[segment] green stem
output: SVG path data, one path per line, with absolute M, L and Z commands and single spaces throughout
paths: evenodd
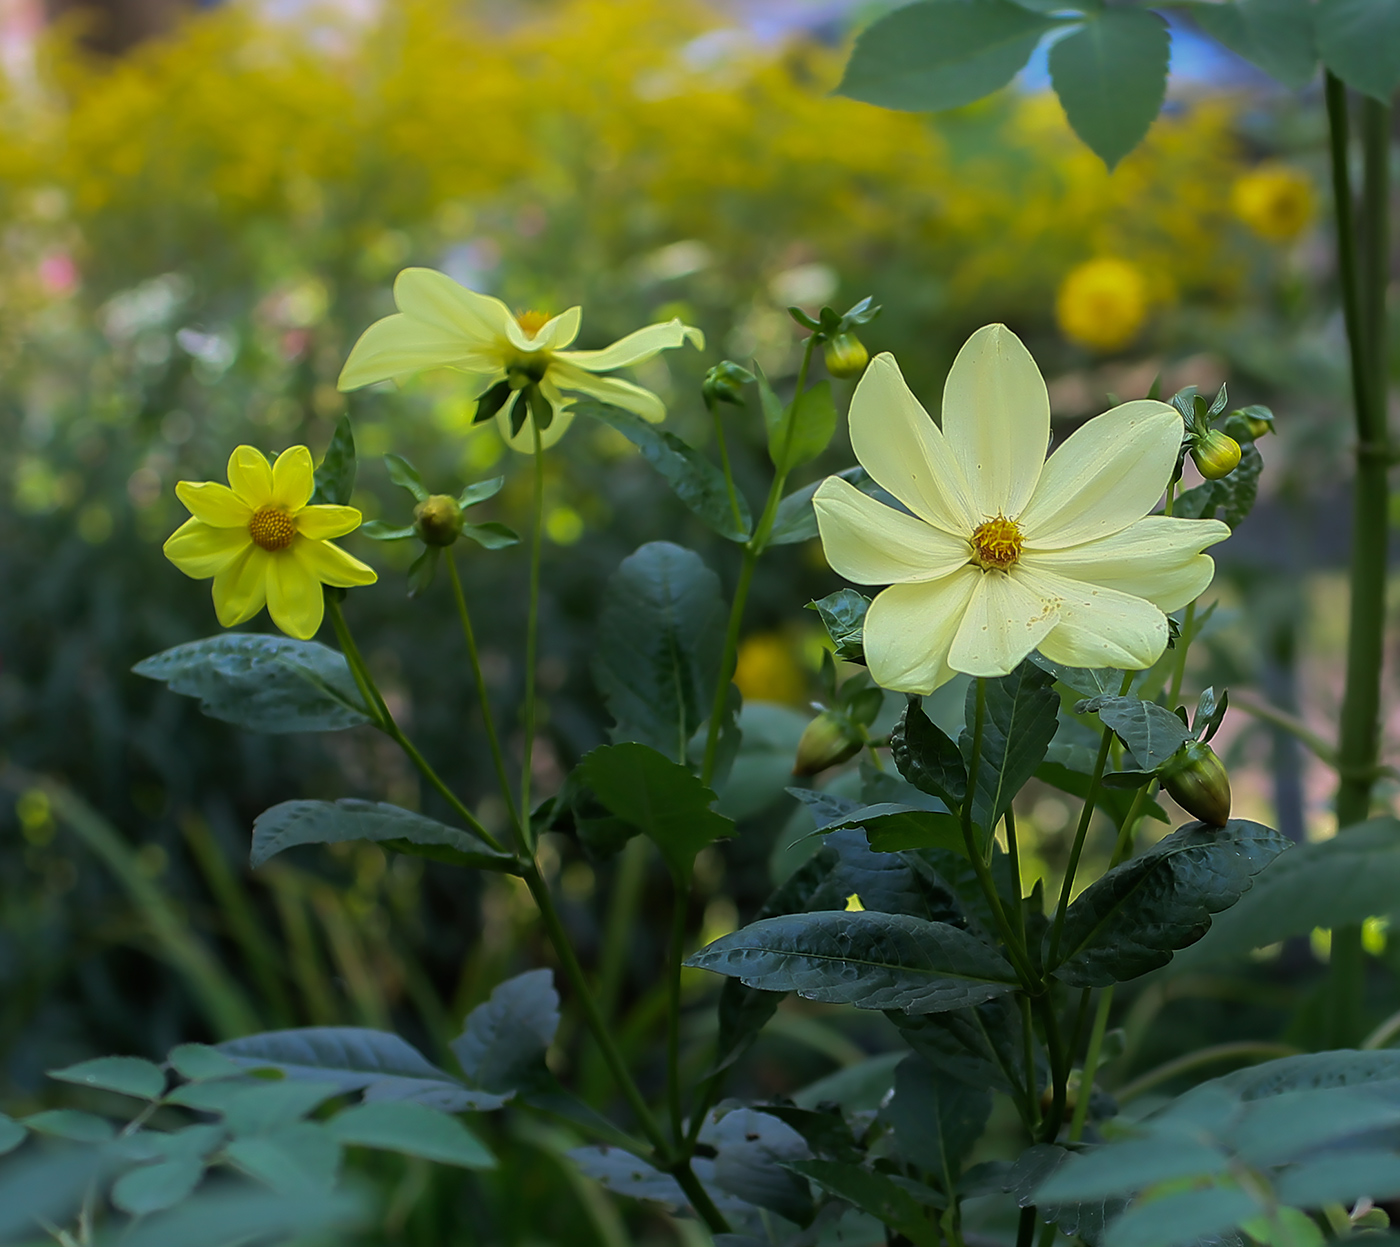
M 706 405 L 713 419 L 715 434 L 732 514 L 736 530 L 742 532 L 743 524 L 737 488 L 734 482 L 719 403 L 711 400 L 706 396 Z
M 1063 1122 L 1069 1069 L 1069 1057 L 1064 1047 L 1059 1028 L 1059 1022 L 1051 996 L 1047 993 L 1037 997 L 1035 1003 L 1041 1015 L 1052 1078 L 1052 1105 L 1044 1120 L 1041 1136 L 1042 1142 L 1054 1143 Z
M 668 967 L 667 1040 L 667 1097 L 675 1148 L 678 1155 L 684 1155 L 685 1135 L 683 1117 L 679 1054 L 680 1040 L 681 977 L 686 929 L 687 904 L 689 897 L 688 882 L 676 877 L 674 881 L 673 909 Z
M 367 704 L 377 711 L 376 726 L 397 743 L 423 777 L 478 837 L 495 850 L 505 852 L 503 846 L 438 775 L 398 725 L 379 691 L 355 642 L 337 601 L 328 595 L 327 606 L 338 641 Z
M 542 440 L 538 425 L 531 416 L 534 456 L 534 488 L 533 519 L 529 579 L 529 602 L 526 639 L 523 726 L 524 738 L 521 773 L 520 825 L 527 848 L 533 847 L 533 834 L 530 822 L 530 797 L 534 743 L 536 728 L 536 676 L 545 479 Z
M 519 834 L 520 820 L 515 803 L 513 789 L 508 776 L 480 660 L 473 627 L 458 571 L 454 552 L 450 547 L 446 552 L 446 562 L 481 707 L 482 717 L 499 786 L 513 824 Z M 520 847 L 525 847 L 522 836 Z
M 1004 818 L 1008 849 L 1008 872 L 1012 888 L 1012 893 L 1016 900 L 1015 919 L 1015 928 L 1023 947 L 1026 942 L 1026 933 L 1023 890 L 1016 825 L 1014 811 L 1008 806 Z
M 1177 706 L 1184 680 L 1187 655 L 1193 636 L 1196 602 L 1194 599 L 1187 607 L 1183 620 L 1181 632 L 1177 642 L 1173 675 L 1168 701 L 1168 708 Z
M 1034 1029 L 1029 998 L 1023 993 L 1017 993 L 1022 1020 L 1022 1033 L 1026 1107 L 1023 1122 L 1033 1139 L 1040 1124 L 1039 1102 L 1040 1096 L 1034 1056 Z
M 1069 1129 L 1069 1140 L 1074 1143 L 1080 1139 L 1086 1122 L 1101 1050 L 1114 992 L 1113 985 L 1101 991 L 1085 1057 L 1080 1085 Z

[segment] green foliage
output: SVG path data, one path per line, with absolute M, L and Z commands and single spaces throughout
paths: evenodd
M 349 505 L 354 491 L 357 472 L 356 446 L 349 416 L 342 416 L 337 423 L 325 455 L 314 474 L 315 488 L 312 499 L 313 504 Z
M 949 737 L 927 717 L 917 697 L 910 697 L 905 712 L 890 737 L 891 753 L 900 774 L 918 789 L 943 801 L 951 810 L 960 807 L 967 793 L 967 768 L 958 748 Z
M 971 785 L 972 819 L 984 837 L 990 836 L 1016 794 L 1041 764 L 1058 727 L 1059 698 L 1053 689 L 1054 677 L 1027 659 L 1007 676 L 981 682 L 985 690 L 985 716 L 979 765 Z M 964 731 L 958 744 L 969 769 L 972 765 L 972 726 L 975 722 L 978 684 L 969 686 Z
M 894 1096 L 881 1115 L 891 1125 L 900 1156 L 933 1177 L 950 1196 L 954 1192 L 964 1163 L 985 1129 L 992 1110 L 992 1096 L 988 1090 L 971 1087 L 964 1081 L 948 1075 L 920 1055 L 911 1055 L 896 1068 Z
M 141 1099 L 154 1100 L 160 1097 L 166 1087 L 166 1078 L 160 1067 L 151 1062 L 132 1057 L 105 1057 L 83 1062 L 57 1070 L 48 1071 L 48 1076 L 57 1080 L 115 1092 Z
M 835 646 L 835 657 L 844 661 L 863 662 L 863 622 L 871 600 L 853 589 L 846 588 L 837 591 L 818 601 L 809 602 L 807 608 L 817 611 Z
M 762 371 L 757 370 L 757 380 L 768 439 L 769 456 L 780 476 L 816 457 L 826 448 L 835 432 L 837 416 L 829 382 L 823 381 L 797 395 L 786 406 L 776 395 Z
M 1317 71 L 1317 54 L 1314 37 L 1314 6 L 1307 0 L 1234 0 L 1226 3 L 1201 3 L 1192 5 L 1188 12 L 1203 31 L 1286 86 L 1295 89 L 1306 87 Z
M 560 1021 L 559 998 L 549 969 L 533 969 L 497 985 L 488 1000 L 470 1011 L 463 1032 L 451 1046 L 468 1080 L 478 1088 L 504 1095 L 539 1081 L 547 1049 L 553 1041 Z
M 925 1214 L 924 1205 L 906 1188 L 884 1173 L 827 1160 L 815 1159 L 792 1164 L 793 1170 L 809 1178 L 824 1190 L 872 1216 L 919 1247 L 938 1247 L 941 1237 Z
M 1110 728 L 1130 751 L 1143 771 L 1154 772 L 1168 763 L 1181 748 L 1193 738 L 1191 731 L 1177 715 L 1155 703 L 1132 697 L 1103 696 L 1089 699 L 1076 706 L 1076 712 L 1097 714 L 1106 727 Z
M 326 1128 L 340 1144 L 380 1149 L 470 1169 L 487 1169 L 495 1167 L 495 1157 L 458 1119 L 411 1101 L 380 1101 L 352 1107 L 336 1115 Z
M 1263 460 L 1253 443 L 1243 444 L 1240 464 L 1231 474 L 1219 480 L 1209 480 L 1181 494 L 1176 501 L 1172 514 L 1188 518 L 1220 518 L 1234 530 L 1246 518 L 1255 503 Z
M 1390 104 L 1400 81 L 1400 7 L 1391 0 L 1320 0 L 1317 10 L 1317 44 L 1324 64 L 1348 85 L 1386 104 Z

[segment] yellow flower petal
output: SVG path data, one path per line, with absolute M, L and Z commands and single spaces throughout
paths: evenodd
M 266 592 L 269 615 L 280 630 L 296 639 L 307 640 L 313 638 L 320 627 L 324 613 L 324 596 L 320 581 L 306 569 L 302 561 L 288 551 L 279 552 L 269 558 L 266 576 Z
M 657 394 L 619 378 L 598 376 L 557 357 L 550 365 L 547 378 L 562 390 L 580 391 L 588 396 L 632 412 L 653 423 L 661 422 L 665 417 L 665 406 Z
M 307 573 L 322 583 L 341 588 L 359 587 L 377 582 L 375 570 L 330 542 L 297 538 L 291 548 L 292 555 Z
M 245 551 L 215 576 L 212 589 L 214 606 L 220 624 L 225 627 L 231 627 L 250 619 L 261 610 L 266 600 L 266 582 L 271 555 L 250 541 Z
M 651 358 L 663 350 L 678 348 L 688 341 L 703 351 L 704 337 L 703 332 L 676 319 L 668 322 L 655 324 L 636 330 L 604 349 L 563 352 L 557 358 L 589 372 L 605 372 L 639 363 Z
M 1048 393 L 1036 363 L 1018 337 L 1002 324 L 983 327 L 969 338 L 954 361 L 945 385 L 942 412 L 943 432 L 984 519 L 1000 513 L 1015 519 L 1032 496 L 1049 446 L 1050 420 Z
M 1057 600 L 1037 592 L 1037 587 L 1018 574 L 1018 567 L 1007 573 L 992 571 L 981 573 L 949 652 L 948 663 L 954 669 L 971 675 L 992 677 L 1008 674 L 1036 647 L 1059 621 Z
M 273 484 L 272 468 L 264 454 L 253 446 L 241 445 L 232 452 L 228 464 L 227 473 L 230 486 L 240 500 L 255 510 L 271 501 Z
M 984 573 L 970 566 L 938 582 L 895 585 L 876 596 L 867 613 L 864 625 L 864 651 L 872 678 L 883 688 L 910 693 L 929 694 L 955 674 L 948 662 L 949 651 L 968 604 Z
M 307 505 L 314 491 L 314 464 L 309 448 L 305 446 L 294 446 L 285 450 L 278 456 L 273 468 L 272 501 L 293 514 Z
M 849 418 L 850 438 L 857 458 L 872 478 L 918 516 L 953 536 L 967 537 L 987 517 L 981 511 L 944 436 L 906 385 L 892 354 L 882 353 L 870 362 L 851 399 Z
M 1045 657 L 1070 666 L 1096 668 L 1142 669 L 1152 665 L 1167 647 L 1168 626 L 1163 612 L 1143 598 L 1022 565 L 1016 569 L 1016 577 L 1028 590 L 1056 603 L 1057 623 L 1036 646 Z
M 176 483 L 175 490 L 177 496 L 195 518 L 213 527 L 225 528 L 246 527 L 253 509 L 243 501 L 227 486 L 214 482 L 181 481 Z
M 527 333 L 514 316 L 510 317 L 505 329 L 509 342 L 519 350 L 529 352 L 562 349 L 568 346 L 577 337 L 581 323 L 582 309 L 576 306 L 549 320 L 533 334 Z
M 295 521 L 298 533 L 307 538 L 317 541 L 346 535 L 358 528 L 362 520 L 361 512 L 354 507 L 325 504 L 318 504 L 313 506 L 307 506 L 296 512 Z
M 856 583 L 881 585 L 932 580 L 946 576 L 968 563 L 972 552 L 966 539 L 948 535 L 917 518 L 903 514 L 866 495 L 840 477 L 830 477 L 821 483 L 812 500 L 827 562 L 841 576 Z
M 168 538 L 163 547 L 166 557 L 183 573 L 196 580 L 216 575 L 235 560 L 243 550 L 253 545 L 247 528 L 214 527 L 196 518 L 187 521 Z
M 394 289 L 395 302 L 400 312 L 440 332 L 458 334 L 464 350 L 475 351 L 489 350 L 508 335 L 510 326 L 516 324 L 515 318 L 508 307 L 498 299 L 468 289 L 441 272 L 421 267 L 404 269 L 396 279 Z
M 1150 399 L 1125 403 L 1087 422 L 1050 455 L 1033 496 L 1018 518 L 1027 549 L 1046 550 L 1074 546 L 1115 533 L 1147 515 L 1166 488 L 1183 435 L 1182 419 L 1173 407 Z
M 492 383 L 504 376 L 499 350 L 492 345 L 489 350 L 474 349 L 458 328 L 444 328 L 401 314 L 394 314 L 368 327 L 354 346 L 337 382 L 340 391 L 350 390 L 420 370 L 442 367 L 456 367 L 471 371 L 496 372 Z

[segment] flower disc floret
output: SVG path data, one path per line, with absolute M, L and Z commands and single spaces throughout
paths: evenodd
M 249 532 L 253 541 L 264 550 L 273 551 L 282 550 L 290 546 L 296 534 L 295 522 L 289 513 L 281 507 L 270 505 L 256 510 L 249 521 Z
M 1223 522 L 1150 515 L 1172 475 L 1184 430 L 1179 412 L 1153 399 L 1127 403 L 1089 421 L 1046 458 L 1050 429 L 1048 393 L 1036 365 L 1018 337 L 997 324 L 975 333 L 958 355 L 946 382 L 940 429 L 906 386 L 892 355 L 873 359 L 852 398 L 849 421 L 852 445 L 863 468 L 906 509 L 891 508 L 832 476 L 815 491 L 814 504 L 824 551 L 832 569 L 857 584 L 890 586 L 874 597 L 864 624 L 864 650 L 872 677 L 886 689 L 930 693 L 957 672 L 990 677 L 1007 674 L 1033 650 L 1072 667 L 1141 669 L 1158 660 L 1169 639 L 1165 613 L 1193 601 L 1211 582 L 1215 564 L 1201 551 L 1230 534 Z

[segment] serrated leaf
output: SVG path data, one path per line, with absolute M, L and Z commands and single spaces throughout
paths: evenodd
M 817 611 L 833 642 L 835 657 L 846 661 L 863 662 L 863 622 L 872 600 L 852 589 L 847 588 L 836 591 L 824 598 L 809 603 L 807 608 Z
M 1105 874 L 1078 897 L 1067 912 L 1057 962 L 1047 967 L 1062 981 L 1076 987 L 1101 987 L 1135 978 L 1170 962 L 1173 952 L 1199 940 L 1210 927 L 1211 915 L 1234 904 L 1268 863 L 1292 844 L 1282 833 L 1246 820 L 1232 820 L 1222 829 L 1194 822 L 1165 837 L 1145 853 Z
M 1053 87 L 1076 134 L 1112 169 L 1145 137 L 1165 98 L 1171 39 L 1165 22 L 1156 12 L 1116 6 L 1094 15 L 1077 30 L 1052 44 L 1048 58 Z
M 1337 1142 L 1400 1125 L 1400 1099 L 1393 1084 L 1386 1088 L 1345 1086 L 1292 1090 L 1248 1102 L 1219 1137 L 1240 1160 L 1257 1169 L 1288 1163 Z
M 119 1093 L 136 1098 L 151 1100 L 159 1099 L 165 1088 L 166 1080 L 164 1072 L 154 1063 L 140 1058 L 115 1056 L 93 1059 L 60 1069 L 47 1071 L 48 1076 L 57 1080 Z
M 39 1112 L 20 1119 L 22 1124 L 31 1131 L 53 1137 L 80 1143 L 104 1143 L 113 1139 L 116 1133 L 114 1125 L 105 1118 L 84 1111 L 73 1109 L 53 1109 Z
M 1037 1206 L 1037 1211 L 1044 1219 L 1057 1225 L 1069 1238 L 1080 1237 L 1088 1244 L 1099 1244 L 1106 1223 L 1122 1211 L 1125 1202 L 1120 1199 L 1088 1201 L 1084 1203 L 1037 1204 L 1037 1188 L 1071 1157 L 1071 1153 L 1055 1145 L 1037 1144 L 1022 1153 L 1007 1176 L 1005 1189 L 1014 1196 L 1019 1207 Z
M 598 639 L 593 662 L 594 679 L 615 722 L 611 735 L 615 742 L 633 741 L 645 744 L 679 763 L 686 759 L 689 742 L 711 711 L 719 668 L 727 613 L 718 578 L 694 552 L 664 541 L 646 544 L 622 562 L 609 581 L 598 623 Z
M 1070 667 L 1045 658 L 1038 653 L 1033 653 L 1029 660 L 1050 673 L 1059 681 L 1082 697 L 1089 698 L 1105 695 L 1117 696 L 1121 687 L 1123 671 L 1111 668 L 1093 669 Z
M 1393 0 L 1319 0 L 1316 13 L 1318 50 L 1325 65 L 1348 85 L 1388 105 L 1400 83 L 1400 4 Z
M 678 498 L 714 531 L 729 540 L 741 543 L 748 540 L 752 530 L 752 515 L 746 499 L 738 491 L 732 503 L 723 473 L 705 456 L 673 434 L 630 412 L 593 403 L 581 403 L 572 408 L 616 430 L 637 446 L 643 457 L 664 479 Z M 735 516 L 735 501 L 739 511 Z
M 929 1173 L 944 1189 L 955 1187 L 964 1162 L 985 1130 L 992 1106 L 991 1092 L 974 1088 L 936 1068 L 917 1053 L 906 1058 L 896 1069 L 894 1096 L 881 1115 L 892 1127 L 900 1157 Z
M 1103 1240 L 1104 1247 L 1177 1247 L 1185 1243 L 1196 1243 L 1235 1228 L 1242 1222 L 1267 1210 L 1241 1188 L 1210 1187 L 1205 1189 L 1176 1192 L 1135 1205 L 1109 1227 Z
M 479 524 L 463 523 L 462 536 L 487 549 L 494 550 L 508 548 L 519 544 L 520 539 L 517 533 L 503 522 L 487 521 Z
M 814 1210 L 808 1184 L 786 1168 L 791 1162 L 809 1159 L 812 1153 L 800 1134 L 779 1119 L 751 1108 L 739 1108 L 724 1114 L 717 1122 L 711 1115 L 697 1136 L 701 1144 L 714 1149 L 713 1181 L 718 1187 L 744 1202 L 770 1210 L 803 1227 L 811 1222 Z
M 361 840 L 380 843 L 393 850 L 461 866 L 500 871 L 514 871 L 516 862 L 510 854 L 492 848 L 470 832 L 449 826 L 394 805 L 355 799 L 342 799 L 334 802 L 303 800 L 285 801 L 261 813 L 254 822 L 250 865 L 256 869 L 278 853 L 298 845 L 340 843 Z
M 592 749 L 578 764 L 584 781 L 607 809 L 643 833 L 656 844 L 677 880 L 689 879 L 696 855 L 716 839 L 734 834 L 734 821 L 712 810 L 716 795 L 684 766 L 640 743 L 625 743 Z
M 1077 707 L 1080 712 L 1097 714 L 1103 724 L 1115 733 L 1139 764 L 1139 769 L 1153 771 L 1160 769 L 1192 738 L 1189 730 L 1175 714 L 1155 703 L 1132 697 L 1114 697 L 1095 697 Z
M 777 510 L 772 528 L 765 543 L 765 548 L 818 539 L 819 533 L 812 499 L 823 480 L 818 480 L 791 493 L 782 499 Z M 863 493 L 871 494 L 879 488 L 862 467 L 856 466 L 834 474 L 850 483 Z
M 1201 29 L 1235 53 L 1287 86 L 1295 89 L 1307 86 L 1317 69 L 1313 6 L 1308 0 L 1238 0 L 1232 3 L 1204 3 L 1193 5 L 1189 12 Z
M 829 381 L 823 380 L 794 398 L 776 428 L 770 429 L 769 438 L 770 457 L 779 473 L 786 473 L 820 455 L 826 448 L 835 432 L 838 418 Z
M 342 416 L 338 421 L 322 463 L 314 471 L 315 489 L 311 500 L 312 504 L 348 505 L 353 495 L 357 472 L 356 450 L 351 423 L 348 416 Z
M 926 0 L 903 7 L 875 22 L 859 36 L 837 93 L 884 107 L 919 112 L 954 108 L 969 104 L 1005 86 L 1025 64 L 1042 36 L 1058 25 L 1051 17 L 1038 15 L 1008 0 Z
M 239 1082 L 221 1081 L 188 1084 L 175 1090 L 166 1098 L 166 1102 L 220 1115 L 231 1133 L 238 1136 L 259 1134 L 279 1130 L 299 1122 L 323 1103 L 342 1093 L 342 1088 L 332 1081 L 311 1082 L 287 1079 L 276 1081 L 259 1079 Z
M 244 1068 L 212 1046 L 195 1043 L 176 1045 L 169 1054 L 168 1061 L 180 1076 L 191 1081 L 200 1081 L 242 1076 Z
M 718 940 L 691 956 L 685 964 L 742 979 L 748 986 L 777 991 L 792 991 L 811 999 L 875 1009 L 896 1009 L 918 1013 L 965 1007 L 1009 991 L 1017 985 L 1015 973 L 996 950 L 959 928 L 898 914 L 828 911 L 764 919 Z
M 274 635 L 233 632 L 183 644 L 144 659 L 133 667 L 134 673 L 167 683 L 173 692 L 198 698 L 203 714 L 252 730 L 270 733 L 341 730 L 371 721 L 343 655 L 318 643 Z
M 973 822 L 989 837 L 1013 799 L 1040 765 L 1058 728 L 1059 697 L 1053 690 L 1054 677 L 1027 659 L 1007 676 L 981 682 L 985 687 L 985 712 L 980 762 L 971 792 Z M 970 769 L 978 683 L 974 681 L 968 688 L 965 727 L 959 742 L 961 752 Z
M 382 458 L 391 481 L 409 492 L 418 504 L 429 500 L 430 494 L 417 469 L 403 457 L 394 453 L 387 453 Z
M 853 817 L 850 822 L 865 829 L 869 846 L 877 853 L 891 853 L 921 849 L 940 849 L 966 857 L 966 849 L 959 817 L 953 814 L 914 809 L 874 806 L 866 808 L 862 817 Z
M 922 1055 L 938 1070 L 976 1089 L 993 1088 L 1006 1092 L 1025 1084 L 1024 1053 L 1021 1046 L 1020 1018 L 1010 997 L 999 997 L 975 1007 L 961 1010 L 912 1016 L 892 1011 L 887 1015 L 914 1051 Z
M 893 759 L 901 775 L 919 790 L 939 798 L 952 809 L 957 809 L 965 798 L 967 787 L 967 769 L 957 745 L 924 714 L 918 697 L 910 697 L 905 712 L 891 734 L 890 745 Z
M 518 975 L 496 986 L 488 1000 L 474 1008 L 467 1016 L 463 1033 L 450 1045 L 468 1079 L 474 1084 L 494 1093 L 506 1094 L 536 1081 L 544 1068 L 544 1056 L 560 1024 L 559 999 L 550 970 L 541 968 Z
M 792 1170 L 810 1179 L 825 1191 L 855 1206 L 920 1247 L 938 1247 L 942 1239 L 933 1222 L 928 1219 L 920 1202 L 885 1174 L 847 1163 L 829 1160 L 815 1159 L 791 1163 Z
M 471 1169 L 495 1168 L 496 1160 L 483 1143 L 455 1118 L 413 1102 L 379 1102 L 350 1107 L 326 1122 L 326 1129 L 340 1144 L 369 1147 Z
M 197 1158 L 181 1157 L 131 1170 L 118 1179 L 111 1191 L 112 1202 L 121 1210 L 138 1217 L 171 1208 L 185 1199 L 194 1191 L 204 1174 L 204 1164 Z

